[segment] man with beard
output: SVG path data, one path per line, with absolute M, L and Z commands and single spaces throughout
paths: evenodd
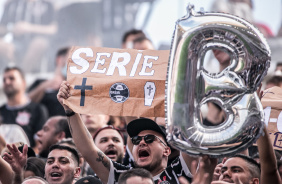
M 259 184 L 260 178 L 260 169 L 259 165 L 256 161 L 249 157 L 244 155 L 235 155 L 227 160 L 223 165 L 221 169 L 221 174 L 219 178 L 219 181 L 213 181 L 212 184 L 225 184 L 231 183 L 252 184 Z
M 93 136 L 93 139 L 96 146 L 109 158 L 113 161 L 118 163 L 121 164 L 123 160 L 123 158 L 125 154 L 125 148 L 123 136 L 121 132 L 117 129 L 110 125 L 101 128 L 97 130 Z M 87 163 L 87 174 L 90 175 L 96 175 L 96 174 Z M 90 133 L 92 135 L 86 123 L 85 125 Z
M 167 167 L 168 157 L 171 151 L 166 142 L 165 134 L 155 122 L 149 119 L 144 118 L 131 121 L 128 125 L 127 128 L 128 133 L 131 138 L 133 145 L 133 155 L 136 165 L 140 167 L 145 168 L 154 176 L 153 178 L 155 183 L 177 183 L 180 176 L 185 176 L 191 179 L 192 175 L 189 170 L 192 158 L 183 152 L 170 166 Z M 62 101 L 71 96 L 70 91 L 70 84 L 65 81 L 62 84 L 57 97 L 59 101 L 64 108 L 67 116 L 72 136 L 77 147 L 80 152 L 103 183 L 116 183 L 120 173 L 124 172 L 130 168 L 111 161 L 95 144 L 92 139 L 92 137 L 82 121 L 80 115 L 76 113 L 66 105 Z
M 117 129 L 110 125 L 99 129 L 94 135 L 93 138 L 95 145 L 109 158 L 113 161 L 117 162 L 118 163 L 122 163 L 123 158 L 125 153 L 125 147 L 122 133 Z
M 47 118 L 47 113 L 46 109 L 42 106 L 38 104 L 31 102 L 25 93 L 26 85 L 23 72 L 19 68 L 15 67 L 11 67 L 5 69 L 3 76 L 3 86 L 4 92 L 7 98 L 7 103 L 3 105 L 0 109 L 1 119 L 3 124 L 16 124 L 22 127 L 29 139 L 32 148 L 35 144 L 33 137 L 36 132 L 41 129 L 43 125 Z
M 81 170 L 80 171 L 79 162 L 79 156 L 77 151 L 73 148 L 68 147 L 66 146 L 58 145 L 54 145 L 50 147 L 50 151 L 48 155 L 47 161 L 45 167 L 45 177 L 48 183 L 51 184 L 69 184 L 73 183 L 75 179 L 79 178 Z
M 62 116 L 55 116 L 50 118 L 49 118 L 41 130 L 37 132 L 38 139 L 39 143 L 38 149 L 39 153 L 39 156 L 43 158 L 47 158 L 47 154 L 48 156 L 50 146 L 54 145 L 55 144 L 62 139 L 71 137 L 71 135 L 66 117 Z

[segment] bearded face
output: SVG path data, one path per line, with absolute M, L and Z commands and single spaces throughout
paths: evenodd
M 105 129 L 101 131 L 100 131 L 94 140 L 97 147 L 106 155 L 113 161 L 120 163 L 121 163 L 125 153 L 125 148 L 122 137 L 121 136 L 116 130 L 112 129 Z
M 25 91 L 25 82 L 19 71 L 15 70 L 10 70 L 6 72 L 5 72 L 3 76 L 3 88 L 5 93 L 8 98 L 10 98 L 14 96 L 18 93 L 22 91 Z

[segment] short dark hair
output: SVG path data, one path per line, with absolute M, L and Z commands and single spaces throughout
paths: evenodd
M 77 150 L 77 148 L 72 138 L 68 137 L 70 138 L 64 138 L 55 144 L 62 145 L 66 145 L 72 148 L 76 149 L 77 153 L 78 152 L 80 158 L 81 157 L 82 157 L 81 153 Z
M 155 182 L 153 181 L 151 173 L 145 169 L 141 168 L 136 168 L 128 170 L 120 175 L 118 181 L 119 184 L 126 184 L 127 179 L 129 179 L 129 178 L 137 176 L 143 178 L 147 178 L 151 180 L 153 184 Z
M 123 37 L 122 38 L 122 43 L 125 43 L 127 39 L 130 35 L 136 35 L 140 34 L 140 37 L 146 37 L 144 32 L 142 30 L 132 29 L 124 33 Z
M 25 178 L 23 182 L 30 179 L 36 179 L 40 180 L 45 183 L 48 184 L 48 182 L 42 177 L 35 176 L 31 176 L 26 178 Z
M 25 166 L 24 165 L 24 170 L 27 171 L 31 171 L 36 175 L 34 176 L 38 176 L 44 178 L 45 167 L 45 163 L 42 159 L 35 157 L 31 157 L 27 159 L 27 162 Z
M 144 36 L 140 37 L 139 37 L 133 40 L 134 45 L 136 43 L 140 43 L 147 40 L 148 41 L 151 43 L 152 43 L 151 40 Z
M 65 150 L 71 152 L 74 159 L 74 161 L 78 162 L 77 163 L 77 166 L 79 166 L 79 158 L 78 151 L 74 148 L 73 148 L 66 146 L 55 144 L 53 145 L 49 148 L 49 153 L 54 150 L 58 149 L 59 150 Z
M 65 138 L 70 138 L 72 137 L 69 127 L 67 118 L 63 116 L 54 116 L 54 118 L 58 117 L 59 119 L 57 123 L 55 124 L 56 128 L 56 133 L 63 132 L 65 133 Z
M 119 129 L 114 127 L 115 126 L 109 125 L 107 125 L 97 130 L 93 136 L 94 143 L 95 141 L 95 140 L 98 134 L 103 130 L 107 129 L 111 129 L 117 131 L 120 135 L 124 144 L 125 144 L 124 137 L 122 133 Z
M 25 76 L 24 73 L 19 67 L 15 66 L 10 66 L 12 67 L 7 67 L 4 69 L 4 73 L 14 70 L 18 71 L 23 80 L 25 80 Z
M 280 86 L 280 85 L 282 82 L 282 76 L 274 76 L 270 78 L 266 83 L 266 84 L 270 84 L 270 83 L 275 85 L 276 86 Z
M 281 61 L 277 63 L 276 66 L 277 67 L 278 66 L 282 66 L 282 62 Z
M 260 178 L 260 172 L 261 172 L 260 168 L 260 164 L 258 164 L 255 160 L 248 156 L 241 154 L 236 154 L 236 155 L 229 157 L 232 158 L 240 158 L 247 162 L 250 173 L 252 178 Z
M 62 56 L 66 56 L 64 55 L 68 54 L 70 48 L 69 47 L 66 47 L 59 49 L 56 54 L 56 57 Z

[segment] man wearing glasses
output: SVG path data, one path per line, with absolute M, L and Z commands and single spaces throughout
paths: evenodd
M 135 166 L 139 168 L 143 168 L 149 171 L 153 175 L 153 179 L 155 183 L 163 183 L 167 184 L 172 183 L 177 183 L 178 177 L 183 176 L 187 177 L 188 179 L 192 177 L 192 175 L 190 172 L 182 155 L 174 161 L 173 161 L 171 165 L 167 166 L 168 158 L 171 152 L 170 148 L 166 141 L 166 135 L 159 126 L 153 120 L 145 118 L 140 118 L 130 122 L 127 127 L 127 131 L 131 139 L 133 146 L 132 153 L 134 160 Z M 116 183 L 115 177 L 116 179 L 120 173 L 124 171 L 116 164 L 114 162 L 110 169 L 110 174 L 108 179 L 108 183 Z M 111 176 L 112 172 L 114 174 Z
M 133 144 L 134 144 L 132 152 L 136 166 L 147 169 L 154 177 L 153 178 L 155 183 L 169 184 L 170 183 L 178 183 L 178 177 L 185 176 L 191 179 L 192 175 L 188 169 L 191 163 L 191 158 L 187 154 L 181 153 L 180 157 L 175 160 L 170 166 L 167 166 L 168 158 L 171 152 L 169 147 L 166 142 L 165 134 L 155 122 L 149 119 L 144 118 L 131 121 L 128 125 L 127 128 L 128 133 L 131 138 Z M 57 96 L 59 102 L 61 103 L 65 110 L 74 141 L 78 149 L 94 171 L 103 183 L 117 183 L 119 175 L 131 168 L 111 161 L 101 150 L 99 150 L 93 141 L 92 137 L 82 121 L 80 115 L 74 112 L 67 106 L 63 103 L 63 99 L 67 99 L 70 95 L 70 86 L 65 80 L 61 85 L 61 87 Z

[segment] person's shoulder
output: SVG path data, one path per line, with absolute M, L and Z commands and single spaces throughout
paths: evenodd
M 26 106 L 26 108 L 37 109 L 37 108 L 41 108 L 43 106 L 39 103 L 38 103 L 30 101 Z
M 48 112 L 46 108 L 43 104 L 37 103 L 31 101 L 23 108 L 31 112 L 44 113 L 44 115 L 47 111 Z
M 125 165 L 112 161 L 113 165 L 114 166 L 116 170 L 128 170 L 132 168 L 128 166 L 126 166 Z
M 37 87 L 43 82 L 47 80 L 45 79 L 36 79 L 30 86 L 27 91 L 29 92 L 36 88 Z
M 180 156 L 179 156 L 175 158 L 168 167 L 175 167 L 179 165 L 181 165 Z
M 173 171 L 181 171 L 183 168 L 181 161 L 180 156 L 177 157 L 171 162 L 172 163 L 168 165 L 165 170 L 170 173 Z
M 6 104 L 4 104 L 0 106 L 0 110 L 2 110 L 6 109 Z

